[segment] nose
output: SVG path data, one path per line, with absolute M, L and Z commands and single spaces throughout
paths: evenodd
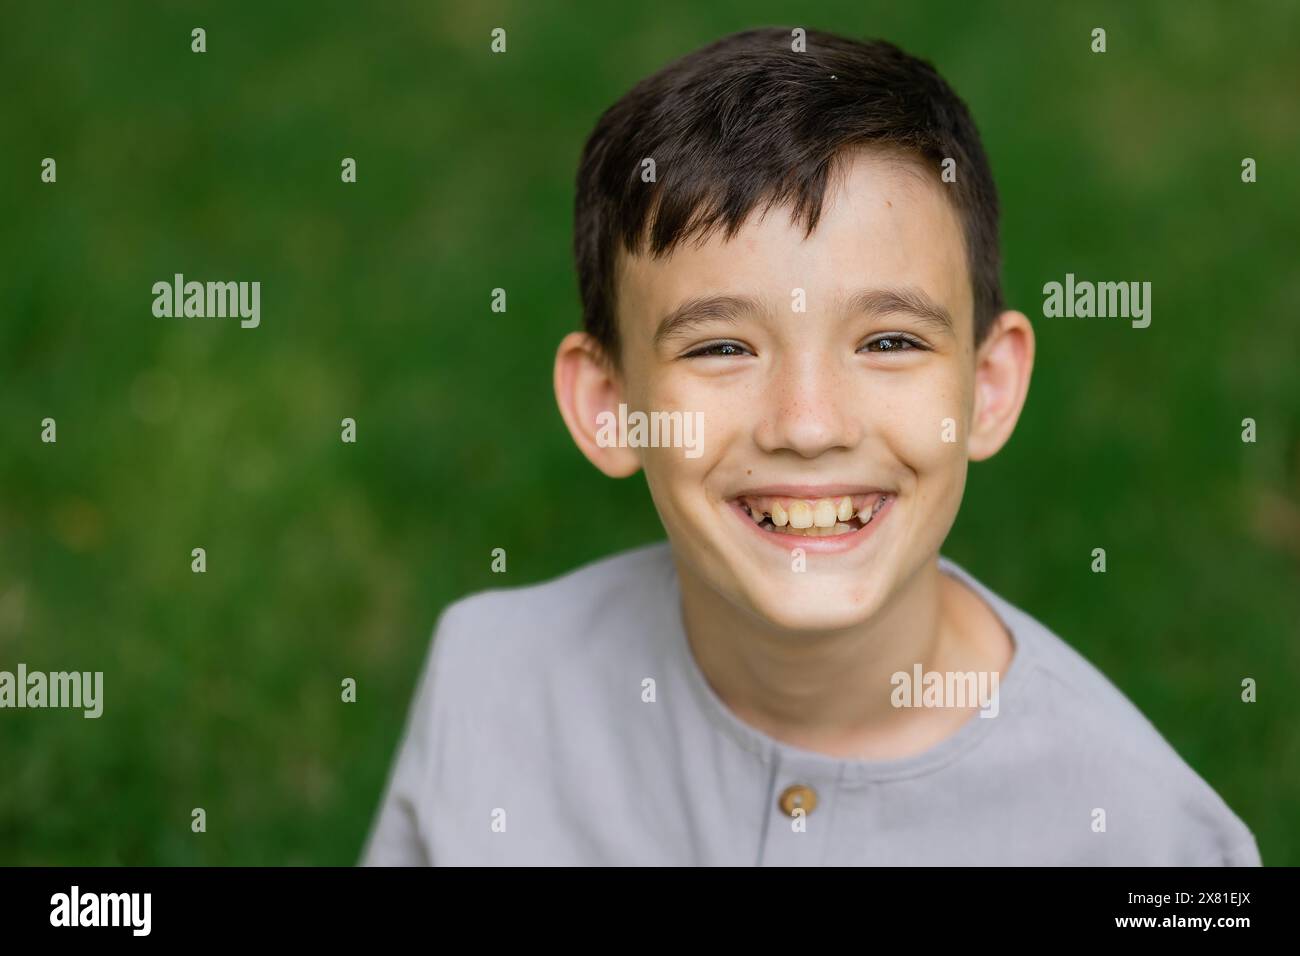
M 773 371 L 765 387 L 762 401 L 764 406 L 755 435 L 756 442 L 766 452 L 792 451 L 804 458 L 813 458 L 835 449 L 847 449 L 856 446 L 862 438 L 862 410 L 854 406 L 858 396 L 837 362 L 811 350 L 785 358 Z

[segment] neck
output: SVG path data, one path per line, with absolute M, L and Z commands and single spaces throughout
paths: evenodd
M 840 758 L 888 759 L 922 751 L 950 734 L 971 715 L 970 709 L 922 710 L 893 707 L 891 677 L 900 670 L 910 675 L 918 663 L 924 671 L 1002 670 L 1010 657 L 1009 638 L 999 645 L 978 639 L 971 623 L 986 615 L 996 621 L 991 610 L 975 595 L 939 569 L 937 557 L 924 564 L 872 618 L 847 629 L 799 633 L 776 627 L 751 613 L 742 613 L 679 564 L 683 615 L 689 646 L 702 673 L 719 697 L 738 718 L 782 742 Z

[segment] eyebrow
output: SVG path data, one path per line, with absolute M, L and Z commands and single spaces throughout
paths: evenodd
M 761 301 L 754 297 L 734 295 L 717 295 L 693 298 L 682 303 L 660 321 L 653 338 L 655 347 L 671 337 L 685 334 L 697 326 L 712 321 L 735 323 L 742 314 L 764 312 L 764 307 Z
M 942 332 L 953 334 L 956 328 L 949 312 L 920 289 L 913 287 L 862 289 L 846 297 L 845 306 L 847 313 L 880 316 L 891 314 L 909 314 Z M 686 334 L 692 329 L 707 322 L 718 321 L 734 324 L 742 314 L 765 312 L 763 303 L 754 297 L 737 295 L 716 295 L 693 298 L 681 304 L 661 320 L 653 337 L 653 343 L 656 347 L 669 338 Z
M 925 323 L 933 326 L 939 331 L 951 334 L 956 330 L 950 313 L 920 289 L 913 287 L 896 288 L 862 290 L 848 297 L 846 307 L 851 314 L 883 315 L 900 313 L 909 314 Z

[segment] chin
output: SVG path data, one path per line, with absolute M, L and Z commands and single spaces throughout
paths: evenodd
M 777 582 L 757 582 L 742 588 L 742 594 L 750 612 L 772 627 L 793 632 L 824 632 L 852 628 L 868 622 L 883 606 L 884 595 L 879 587 L 839 580 L 837 576 L 817 576 L 817 572 L 810 570 L 799 573 L 788 572 Z M 790 577 L 800 577 L 799 581 L 791 581 Z

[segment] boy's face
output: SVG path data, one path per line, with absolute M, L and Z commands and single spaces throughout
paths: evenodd
M 849 160 L 827 190 L 820 222 L 810 237 L 780 208 L 753 215 L 728 242 L 716 231 L 703 242 L 687 241 L 666 258 L 622 257 L 618 287 L 622 371 L 593 403 L 603 407 L 702 414 L 703 436 L 693 458 L 680 447 L 584 450 L 610 474 L 642 469 L 681 568 L 739 609 L 791 630 L 849 627 L 873 617 L 937 553 L 958 512 L 969 458 L 991 455 L 1009 434 L 1023 398 L 1003 373 L 981 371 L 980 356 L 1000 338 L 995 333 L 977 355 L 973 340 L 972 294 L 959 216 L 943 194 L 943 184 L 906 160 L 864 152 Z M 663 321 L 685 305 L 716 297 L 744 299 L 695 309 L 691 319 L 669 326 Z M 793 532 L 811 518 L 814 534 Z

